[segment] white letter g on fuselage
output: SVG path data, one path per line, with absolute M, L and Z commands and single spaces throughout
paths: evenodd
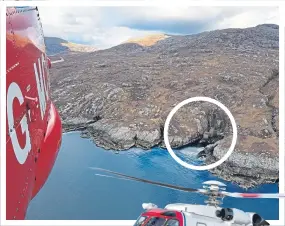
M 7 96 L 7 115 L 9 131 L 10 136 L 15 155 L 17 159 L 20 164 L 24 164 L 26 160 L 31 149 L 30 135 L 28 125 L 27 119 L 26 115 L 24 115 L 20 122 L 20 123 L 22 134 L 25 134 L 25 144 L 24 148 L 21 148 L 14 125 L 15 124 L 14 120 L 13 103 L 14 99 L 17 98 L 21 106 L 24 102 L 24 98 L 21 90 L 17 83 L 13 82 L 14 83 L 11 83 L 8 89 Z

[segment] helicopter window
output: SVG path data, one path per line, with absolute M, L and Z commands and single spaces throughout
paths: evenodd
M 171 211 L 168 211 L 163 213 L 160 215 L 166 216 L 175 217 L 176 215 L 176 213 Z
M 164 218 L 156 217 L 152 217 L 147 223 L 145 226 L 163 226 L 166 221 L 166 219 Z
M 146 216 L 141 216 L 141 218 L 140 216 L 134 225 L 135 226 L 139 226 L 143 225 L 147 218 Z
M 165 225 L 166 226 L 179 226 L 179 224 L 178 220 L 175 219 L 171 219 L 167 221 Z

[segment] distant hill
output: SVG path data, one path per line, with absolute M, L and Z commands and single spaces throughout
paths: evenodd
M 143 46 L 151 46 L 155 44 L 159 41 L 163 40 L 169 37 L 171 37 L 164 34 L 151 34 L 153 35 L 148 35 L 143 37 L 135 38 L 130 39 L 123 43 L 132 43 L 137 44 Z
M 70 42 L 66 40 L 60 38 L 54 37 L 45 37 L 45 40 L 47 55 L 54 55 L 60 53 L 79 52 L 93 52 L 97 50 L 94 46 L 84 45 Z

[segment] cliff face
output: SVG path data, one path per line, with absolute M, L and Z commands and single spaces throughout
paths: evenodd
M 213 98 L 227 106 L 232 113 L 238 126 L 238 140 L 234 153 L 227 162 L 223 164 L 212 172 L 226 179 L 235 181 L 245 187 L 267 182 L 273 182 L 278 179 L 278 141 L 279 127 L 278 84 L 279 46 L 278 25 L 260 25 L 253 28 L 220 30 L 185 36 L 171 36 L 157 42 L 150 46 L 144 46 L 134 43 L 126 43 L 109 49 L 87 54 L 65 56 L 65 62 L 54 65 L 52 70 L 51 83 L 52 97 L 60 112 L 66 130 L 82 130 L 85 135 L 92 137 L 97 144 L 106 148 L 122 150 L 137 146 L 147 149 L 157 145 L 164 146 L 163 137 L 163 128 L 166 117 L 173 107 L 183 100 L 195 96 L 205 96 Z M 195 143 L 200 143 L 207 147 L 207 151 L 200 154 L 206 157 L 205 162 L 209 163 L 218 160 L 230 147 L 232 129 L 228 118 L 221 109 L 209 104 L 203 104 L 192 104 L 179 110 L 171 122 L 170 129 L 170 141 L 172 146 L 177 147 Z

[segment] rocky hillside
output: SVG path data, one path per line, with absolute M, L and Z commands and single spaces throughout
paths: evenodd
M 85 45 L 69 42 L 63 39 L 54 37 L 45 37 L 45 40 L 47 55 L 53 55 L 61 53 L 80 52 L 93 52 L 97 50 L 95 47 L 91 46 Z
M 126 150 L 135 145 L 147 149 L 157 145 L 164 146 L 163 135 L 163 128 L 166 117 L 172 108 L 182 100 L 195 96 L 206 96 L 218 100 L 230 109 L 238 126 L 238 141 L 234 152 L 226 163 L 211 171 L 224 179 L 234 181 L 245 187 L 253 186 L 261 183 L 274 182 L 278 179 L 278 142 L 279 128 L 278 83 L 279 29 L 277 25 L 261 25 L 253 28 L 219 30 L 186 36 L 172 36 L 148 46 L 135 43 L 126 43 L 109 49 L 76 56 L 67 56 L 64 62 L 53 66 L 51 80 L 52 97 L 61 114 L 64 124 L 65 130 L 82 130 L 83 134 L 94 139 L 97 144 L 108 149 Z M 216 161 L 228 150 L 231 140 L 231 127 L 228 119 L 220 109 L 208 104 L 193 104 L 179 110 L 171 122 L 170 131 L 171 146 L 178 147 L 199 143 L 207 148 L 198 156 L 204 156 L 206 163 Z

